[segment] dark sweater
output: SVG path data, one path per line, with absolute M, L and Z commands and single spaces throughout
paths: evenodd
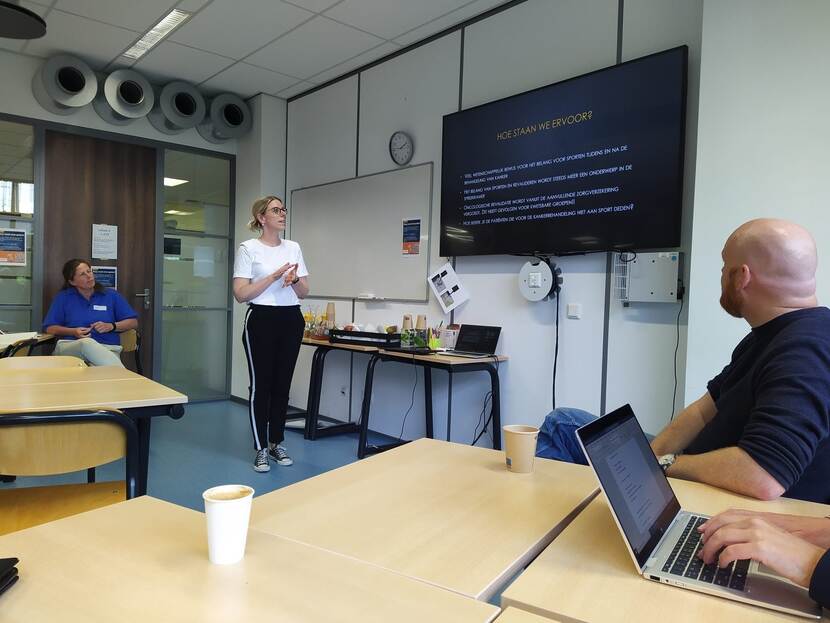
M 809 588 L 809 594 L 811 598 L 824 608 L 830 608 L 830 550 L 828 550 L 820 560 L 812 576 Z
M 743 449 L 784 488 L 785 496 L 824 503 L 830 502 L 830 311 L 823 306 L 789 312 L 753 329 L 735 348 L 730 363 L 708 384 L 707 389 L 717 407 L 717 413 L 685 451 L 691 455 L 733 446 Z

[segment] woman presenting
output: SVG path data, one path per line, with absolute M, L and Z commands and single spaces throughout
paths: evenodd
M 119 333 L 138 327 L 137 314 L 120 294 L 113 289 L 105 288 L 96 282 L 89 262 L 82 259 L 71 259 L 64 264 L 62 271 L 64 285 L 53 301 L 43 322 L 43 331 L 60 337 L 53 354 L 75 356 L 97 366 L 108 365 L 123 366 L 119 354 L 121 350 Z
M 233 292 L 238 303 L 248 302 L 242 339 L 248 363 L 249 377 L 249 412 L 255 446 L 254 470 L 258 472 L 270 471 L 269 457 L 279 465 L 288 466 L 294 463 L 282 446 L 290 386 L 304 330 L 304 322 L 298 301 L 308 294 L 307 271 L 299 244 L 281 238 L 286 222 L 286 209 L 281 199 L 274 196 L 267 196 L 254 202 L 249 228 L 260 235 L 241 244 L 236 255 L 233 279 Z

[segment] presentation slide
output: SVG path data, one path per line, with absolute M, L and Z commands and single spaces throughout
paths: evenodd
M 536 252 L 573 252 L 602 249 L 671 246 L 679 243 L 684 103 L 685 54 L 679 49 L 587 75 L 445 117 L 442 174 L 442 255 Z

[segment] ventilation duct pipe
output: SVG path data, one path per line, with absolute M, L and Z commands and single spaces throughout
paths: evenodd
M 49 58 L 37 71 L 32 80 L 32 88 L 34 97 L 43 108 L 52 113 L 59 115 L 69 115 L 93 101 L 96 95 L 98 87 L 96 76 L 92 70 L 85 62 L 78 58 L 70 55 L 60 54 Z
M 208 116 L 197 127 L 199 134 L 206 140 L 213 143 L 221 143 L 234 138 L 238 138 L 249 132 L 252 126 L 252 119 L 249 107 L 239 96 L 228 93 L 224 93 L 217 96 L 210 101 L 208 108 Z
M 194 86 L 182 81 L 174 81 L 164 86 L 158 94 L 155 105 L 147 117 L 151 124 L 159 131 L 166 134 L 178 134 L 185 130 L 196 126 L 203 121 L 206 110 L 206 104 L 203 96 Z
M 100 92 L 93 102 L 94 109 L 103 120 L 114 125 L 125 125 L 147 115 L 153 107 L 155 98 L 153 88 L 144 76 L 131 69 L 122 69 L 111 72 L 102 82 Z

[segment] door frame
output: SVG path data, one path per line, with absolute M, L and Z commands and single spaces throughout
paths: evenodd
M 163 176 L 164 170 L 164 151 L 169 149 L 229 160 L 230 179 L 229 238 L 233 246 L 236 205 L 236 154 L 189 146 L 170 142 L 107 131 L 0 112 L 0 120 L 24 124 L 32 126 L 34 135 L 33 157 L 34 177 L 34 199 L 35 213 L 32 222 L 34 227 L 33 244 L 34 249 L 42 249 L 44 244 L 44 232 L 45 134 L 47 130 L 154 148 L 156 160 L 156 180 L 155 241 L 153 311 L 153 319 L 155 330 L 152 358 L 154 380 L 159 377 L 161 369 L 162 337 L 162 284 L 164 228 L 163 224 L 164 196 Z M 33 325 L 43 319 L 42 294 L 45 271 L 42 252 L 32 253 L 32 297 L 31 312 Z M 229 260 L 228 276 L 226 353 L 231 353 L 233 329 L 233 307 L 231 286 L 232 264 Z M 232 358 L 226 357 L 226 372 L 225 397 L 230 398 Z

